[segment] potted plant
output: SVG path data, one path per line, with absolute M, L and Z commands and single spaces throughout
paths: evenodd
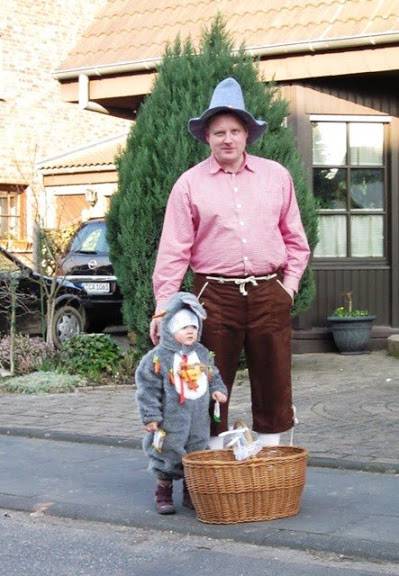
M 327 318 L 329 325 L 331 329 L 334 341 L 338 349 L 341 354 L 358 354 L 367 353 L 369 340 L 372 326 L 375 316 L 369 314 L 368 310 L 354 309 L 352 305 L 352 292 L 345 292 L 344 297 L 345 301 L 343 306 L 336 308 L 332 315 Z

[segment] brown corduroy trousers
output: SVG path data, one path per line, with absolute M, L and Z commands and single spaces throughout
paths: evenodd
M 215 353 L 215 363 L 219 370 L 230 395 L 240 358 L 241 351 L 244 350 L 249 374 L 251 393 L 253 429 L 260 433 L 278 433 L 290 429 L 293 425 L 291 381 L 291 298 L 276 279 L 258 281 L 258 285 L 246 284 L 247 296 L 240 293 L 239 287 L 233 283 L 221 283 L 216 280 L 207 280 L 205 275 L 195 274 L 193 292 L 198 295 L 206 282 L 208 283 L 199 298 L 206 310 L 208 316 L 203 325 L 202 342 L 208 349 Z M 221 405 L 221 423 L 212 423 L 211 435 L 216 435 L 228 429 L 228 403 Z

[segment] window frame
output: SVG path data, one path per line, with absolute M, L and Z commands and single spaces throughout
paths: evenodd
M 346 200 L 346 207 L 341 209 L 319 209 L 317 214 L 331 216 L 335 214 L 345 216 L 346 222 L 346 254 L 352 254 L 352 215 L 381 215 L 383 219 L 383 256 L 373 256 L 313 256 L 315 264 L 327 267 L 333 263 L 339 263 L 340 267 L 351 268 L 365 265 L 369 267 L 379 267 L 389 264 L 389 213 L 390 197 L 388 192 L 389 188 L 390 147 L 389 145 L 391 116 L 381 115 L 346 115 L 309 114 L 311 141 L 311 185 L 313 191 L 314 177 L 314 169 L 344 169 L 346 173 L 346 183 L 347 187 Z M 349 124 L 357 122 L 362 123 L 378 123 L 383 124 L 383 143 L 382 162 L 381 166 L 373 165 L 357 165 L 349 163 Z M 345 163 L 340 165 L 320 164 L 313 164 L 313 124 L 316 123 L 331 122 L 345 123 L 346 139 L 346 158 Z M 383 169 L 383 209 L 353 209 L 350 205 L 350 175 L 353 169 Z
M 20 222 L 21 218 L 18 197 L 18 191 L 12 191 L 4 190 L 0 188 L 0 198 L 6 198 L 7 202 L 7 210 L 5 214 L 0 214 L 0 218 L 5 220 L 7 229 L 5 235 L 2 232 L 2 227 L 0 224 L 0 240 L 9 240 L 11 239 L 18 240 L 19 235 Z M 16 214 L 14 214 L 10 211 L 11 205 L 10 203 L 13 198 L 14 202 L 15 200 Z M 13 234 L 9 224 L 14 220 L 15 224 L 14 228 L 15 232 Z

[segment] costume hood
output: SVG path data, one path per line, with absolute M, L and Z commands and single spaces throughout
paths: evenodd
M 198 321 L 198 340 L 200 339 L 202 332 L 202 325 L 203 321 L 206 317 L 206 313 L 203 307 L 199 302 L 196 296 L 188 292 L 179 292 L 170 299 L 166 306 L 166 313 L 163 318 L 161 324 L 160 345 L 168 349 L 175 351 L 190 351 L 191 346 L 185 346 L 177 342 L 174 338 L 170 328 L 170 321 L 175 314 L 181 310 L 186 309 L 195 314 Z

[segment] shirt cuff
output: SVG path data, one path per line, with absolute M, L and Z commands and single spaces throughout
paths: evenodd
M 294 291 L 294 295 L 298 292 L 299 284 L 299 280 L 296 278 L 292 276 L 285 276 L 283 280 L 283 283 L 284 287 L 288 288 Z
M 165 301 L 159 300 L 161 301 L 157 302 L 156 309 L 154 313 L 154 315 L 165 313 L 168 300 L 163 300 Z

